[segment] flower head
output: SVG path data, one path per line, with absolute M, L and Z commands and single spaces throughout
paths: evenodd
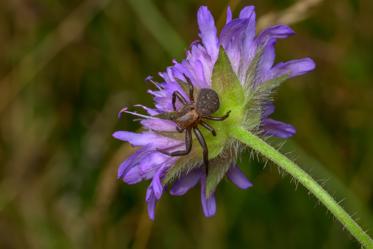
M 226 24 L 218 35 L 213 17 L 207 7 L 202 6 L 197 13 L 200 41 L 193 42 L 183 62 L 176 62 L 160 75 L 164 81 L 160 83 L 154 82 L 152 78 L 148 78 L 158 89 L 148 91 L 154 97 L 155 107 L 151 108 L 140 105 L 147 113 L 147 115 L 140 114 L 123 109 L 120 113 L 129 113 L 140 117 L 144 130 L 140 133 L 118 131 L 113 134 L 115 138 L 126 141 L 139 149 L 119 166 L 118 177 L 128 184 L 134 184 L 144 180 L 151 180 L 146 195 L 149 217 L 154 220 L 155 205 L 166 189 L 173 195 L 182 195 L 199 183 L 201 188 L 201 201 L 204 214 L 208 217 L 214 215 L 216 211 L 215 197 L 214 193 L 218 184 L 225 176 L 240 188 L 245 189 L 252 185 L 239 168 L 235 161 L 244 146 L 230 136 L 230 130 L 240 126 L 263 136 L 272 136 L 287 138 L 295 134 L 295 127 L 272 119 L 269 116 L 275 111 L 270 96 L 274 89 L 287 79 L 306 73 L 314 69 L 314 62 L 307 58 L 278 63 L 274 65 L 276 40 L 295 34 L 289 27 L 282 25 L 270 27 L 257 34 L 254 7 L 248 6 L 241 10 L 238 18 L 232 19 L 231 9 L 228 7 Z M 174 116 L 187 105 L 181 101 L 171 101 L 175 92 L 181 93 L 177 98 L 188 103 L 193 102 L 194 95 L 189 93 L 191 85 L 197 94 L 206 88 L 214 90 L 220 99 L 220 107 L 213 115 L 222 116 L 231 110 L 230 116 L 223 121 L 211 123 L 216 132 L 216 136 L 207 130 L 201 130 L 201 136 L 203 136 L 208 149 L 208 174 L 205 168 L 203 148 L 199 146 L 195 135 L 191 140 L 192 147 L 187 155 L 171 155 L 173 151 L 180 151 L 188 149 L 188 140 L 180 130 Z

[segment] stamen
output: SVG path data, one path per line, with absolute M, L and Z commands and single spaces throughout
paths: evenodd
M 152 76 L 147 76 L 149 77 L 146 77 L 145 81 L 147 81 L 151 83 L 160 90 L 162 90 L 161 87 L 160 87 L 158 82 L 154 81 Z
M 147 115 L 140 114 L 136 112 L 128 111 L 128 109 L 129 108 L 125 107 L 123 108 L 119 111 L 118 116 L 119 120 L 121 118 L 123 113 L 126 113 L 131 114 L 135 116 L 141 117 L 147 119 L 160 119 L 158 118 Z
M 160 112 L 155 109 L 149 108 L 143 105 L 139 104 L 133 106 L 138 107 L 145 109 L 144 110 L 146 111 L 152 116 L 159 114 Z

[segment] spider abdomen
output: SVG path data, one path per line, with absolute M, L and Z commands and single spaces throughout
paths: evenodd
M 216 112 L 219 108 L 220 107 L 220 103 L 218 95 L 215 91 L 209 88 L 202 88 L 199 93 L 197 98 L 196 107 L 197 112 L 201 115 L 206 116 Z

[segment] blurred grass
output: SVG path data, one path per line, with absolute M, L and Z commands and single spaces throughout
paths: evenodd
M 244 156 L 241 165 L 254 183 L 254 187 L 247 191 L 239 191 L 225 180 L 217 192 L 218 212 L 214 218 L 205 219 L 201 212 L 198 189 L 181 198 L 165 196 L 158 205 L 156 222 L 147 221 L 144 199 L 146 184 L 128 186 L 116 180 L 116 167 L 132 151 L 130 147 L 112 139 L 110 134 L 116 129 L 136 130 L 139 126 L 129 119 L 117 121 L 116 113 L 122 106 L 142 103 L 150 105 L 151 101 L 145 90 L 151 86 L 142 81 L 150 74 L 155 75 L 171 63 L 171 58 L 182 59 L 187 44 L 196 39 L 198 34 L 195 15 L 200 1 L 73 1 L 26 1 L 17 0 L 0 2 L 0 137 L 0 248 L 266 248 L 360 248 L 357 244 L 329 214 L 302 188 L 297 189 L 272 166 L 263 170 L 263 164 Z M 298 35 L 278 44 L 278 61 L 308 56 L 316 60 L 318 67 L 312 74 L 288 81 L 278 93 L 276 117 L 294 124 L 299 131 L 283 151 L 292 151 L 295 158 L 319 180 L 325 180 L 325 186 L 339 199 L 344 198 L 344 206 L 361 218 L 360 222 L 372 235 L 373 181 L 373 151 L 372 98 L 373 32 L 371 27 L 373 3 L 367 0 L 331 1 L 271 1 L 231 1 L 231 5 L 237 9 L 247 4 L 256 4 L 260 27 L 270 23 L 291 22 Z M 205 1 L 219 21 L 224 19 L 227 2 Z
M 180 53 L 186 46 L 186 45 L 181 38 L 177 33 L 170 25 L 167 21 L 158 10 L 151 0 L 128 0 L 128 2 L 136 13 L 139 20 L 147 27 L 149 32 L 151 33 L 158 42 L 161 47 L 167 52 L 170 57 Z

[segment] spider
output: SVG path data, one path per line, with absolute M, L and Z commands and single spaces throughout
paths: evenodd
M 205 120 L 222 121 L 229 117 L 230 111 L 228 111 L 223 117 L 214 117 L 210 115 L 214 113 L 219 109 L 220 105 L 218 94 L 213 90 L 209 88 L 201 88 L 197 95 L 196 102 L 194 99 L 194 88 L 191 82 L 187 80 L 186 84 L 189 90 L 189 96 L 190 102 L 187 101 L 179 91 L 174 91 L 172 95 L 172 105 L 175 112 L 170 112 L 163 116 L 170 120 L 174 121 L 176 124 L 176 130 L 181 133 L 185 131 L 185 150 L 175 151 L 171 152 L 159 149 L 158 151 L 169 156 L 181 156 L 189 154 L 192 148 L 192 130 L 203 149 L 203 162 L 206 168 L 206 176 L 208 173 L 208 148 L 205 140 L 201 132 L 198 127 L 199 124 L 211 132 L 213 136 L 216 136 L 216 132 L 214 128 L 209 125 Z M 183 105 L 180 109 L 176 109 L 176 100 L 179 100 Z M 178 82 L 182 85 L 186 82 Z

